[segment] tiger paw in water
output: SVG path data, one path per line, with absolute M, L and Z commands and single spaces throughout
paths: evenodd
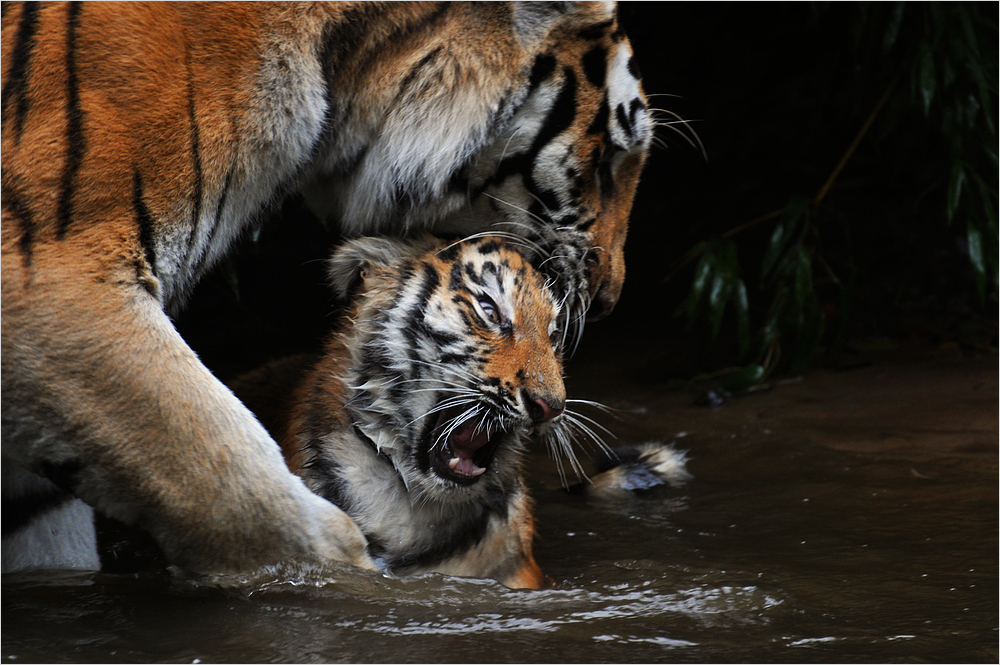
M 611 451 L 593 460 L 599 472 L 587 482 L 570 488 L 573 493 L 581 493 L 594 498 L 609 498 L 630 496 L 661 487 L 677 488 L 692 478 L 686 467 L 687 453 L 660 442 L 647 442 L 639 444 L 627 444 L 614 447 Z

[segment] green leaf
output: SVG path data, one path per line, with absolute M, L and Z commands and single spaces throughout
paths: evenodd
M 982 212 L 985 218 L 985 230 L 987 234 L 985 241 L 985 247 L 995 249 L 997 244 L 998 219 L 995 202 L 998 197 L 998 192 L 995 184 L 988 183 L 975 171 L 969 171 L 968 174 L 978 193 L 982 204 Z
M 882 48 L 883 54 L 888 54 L 892 49 L 896 42 L 902 20 L 903 19 L 905 2 L 897 2 L 893 4 L 891 13 L 883 35 Z
M 985 142 L 982 144 L 982 148 L 985 152 L 993 167 L 997 168 L 1000 163 L 998 160 L 998 151 L 992 146 Z
M 970 94 L 967 97 L 963 106 L 964 111 L 963 116 L 964 127 L 971 132 L 975 130 L 976 120 L 981 109 L 981 105 L 976 97 Z
M 782 284 L 778 288 L 769 307 L 765 321 L 758 333 L 760 337 L 759 360 L 763 360 L 769 349 L 778 342 L 780 335 L 780 322 L 784 315 L 787 302 L 787 288 Z
M 783 217 L 776 225 L 770 239 L 763 259 L 762 268 L 762 275 L 765 276 L 771 271 L 789 235 L 784 217 Z
M 985 280 L 986 270 L 983 247 L 982 235 L 981 231 L 970 218 L 967 225 L 967 238 L 969 255 L 974 277 L 981 299 L 985 297 Z
M 772 270 L 800 224 L 806 217 L 808 210 L 808 199 L 797 195 L 790 200 L 784 213 L 775 227 L 765 252 L 762 264 L 762 277 L 766 277 Z
M 978 43 L 978 31 L 976 28 L 976 23 L 969 11 L 970 7 L 963 4 L 954 5 L 954 8 L 962 27 L 962 45 L 970 51 L 973 59 L 977 61 L 981 59 Z
M 794 290 L 796 304 L 799 311 L 803 309 L 805 305 L 807 297 L 812 293 L 812 281 L 811 277 L 812 273 L 810 258 L 804 249 L 800 248 L 795 257 Z
M 700 300 L 705 287 L 711 274 L 712 270 L 713 256 L 711 252 L 706 252 L 702 257 L 698 264 L 692 284 L 692 293 Z
M 929 115 L 931 104 L 933 100 L 936 86 L 935 65 L 930 47 L 926 41 L 922 41 L 918 53 L 916 65 L 918 69 L 917 74 L 917 79 L 925 116 Z
M 750 364 L 731 374 L 725 377 L 721 382 L 722 387 L 726 390 L 732 393 L 742 392 L 751 387 L 760 383 L 764 376 L 765 372 L 763 367 L 758 364 Z
M 978 90 L 978 102 L 982 106 L 987 127 L 991 137 L 996 137 L 993 110 L 993 101 L 997 88 L 997 81 L 995 67 L 988 62 L 987 58 L 979 56 L 979 51 L 975 44 L 974 37 L 976 32 L 970 25 L 970 17 L 962 16 L 966 34 L 961 45 L 961 51 L 965 57 L 964 70 L 971 75 Z M 994 64 L 996 56 L 994 51 Z
M 953 220 L 961 200 L 962 190 L 966 180 L 964 165 L 960 162 L 956 162 L 952 167 L 951 176 L 949 180 L 947 199 L 947 222 L 950 224 Z
M 699 304 L 702 300 L 704 292 L 712 272 L 712 265 L 714 258 L 710 252 L 705 252 L 702 256 L 696 268 L 690 292 L 678 309 L 675 315 L 685 314 L 688 326 L 692 324 Z
M 727 302 L 735 287 L 734 280 L 734 275 L 726 272 L 720 272 L 715 275 L 709 297 L 709 308 L 711 333 L 713 338 L 717 337 Z
M 737 322 L 737 334 L 739 349 L 739 354 L 741 358 L 745 357 L 749 349 L 750 338 L 749 325 L 749 305 L 747 291 L 744 281 L 740 279 L 737 284 L 734 296 L 734 304 L 736 312 Z

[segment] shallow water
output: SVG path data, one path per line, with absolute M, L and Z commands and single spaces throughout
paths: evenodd
M 659 373 L 597 357 L 573 366 L 572 391 L 618 408 L 619 420 L 605 420 L 622 441 L 667 440 L 689 451 L 693 480 L 682 488 L 655 492 L 625 501 L 591 501 L 559 492 L 556 468 L 541 454 L 532 465 L 540 533 L 536 558 L 558 586 L 546 591 L 511 591 L 487 581 L 427 577 L 402 580 L 348 571 L 329 571 L 324 577 L 232 590 L 161 576 L 35 573 L 3 577 L 2 661 L 301 661 L 483 662 L 706 661 L 996 661 L 998 657 L 998 420 L 997 359 L 989 358 L 952 363 L 916 363 L 810 376 L 741 397 L 715 409 L 692 407 L 694 393 L 657 383 Z

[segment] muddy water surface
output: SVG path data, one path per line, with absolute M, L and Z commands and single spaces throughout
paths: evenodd
M 621 418 L 604 420 L 621 440 L 665 439 L 688 451 L 693 480 L 684 487 L 622 501 L 592 501 L 559 493 L 556 469 L 540 454 L 532 465 L 539 520 L 538 560 L 559 586 L 539 592 L 509 591 L 491 582 L 430 577 L 401 580 L 344 571 L 237 591 L 160 576 L 23 574 L 3 578 L 2 662 L 61 661 L 389 661 L 393 662 L 794 661 L 996 661 L 998 657 L 998 361 L 991 357 L 957 362 L 920 362 L 812 375 L 735 399 L 717 409 L 693 407 L 693 391 L 662 386 L 641 367 L 603 358 L 572 365 L 571 391 L 616 406 Z

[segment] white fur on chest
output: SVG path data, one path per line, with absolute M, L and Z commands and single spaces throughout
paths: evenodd
M 481 527 L 481 538 L 468 544 L 468 549 L 454 552 L 445 559 L 427 563 L 407 572 L 442 572 L 459 575 L 484 576 L 497 561 L 479 562 L 483 557 L 476 554 L 477 549 L 496 551 L 496 539 L 509 539 L 504 534 L 511 530 L 505 518 L 486 510 L 474 501 L 443 501 L 409 490 L 390 462 L 352 432 L 335 432 L 324 437 L 319 455 L 334 465 L 340 478 L 341 496 L 348 505 L 343 506 L 366 535 L 385 552 L 386 558 L 404 558 L 433 544 L 443 543 L 454 536 L 458 524 L 466 528 Z M 322 491 L 318 476 L 309 477 L 308 470 L 305 478 L 314 491 Z

